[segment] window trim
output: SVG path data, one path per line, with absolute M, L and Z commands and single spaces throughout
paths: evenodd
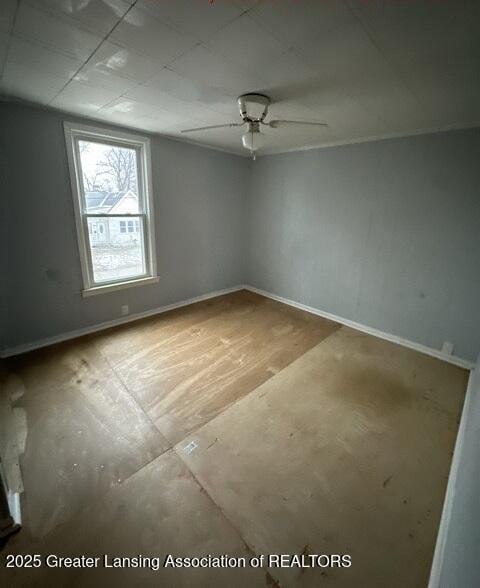
M 67 151 L 67 156 L 74 207 L 78 247 L 83 281 L 82 295 L 86 296 L 113 291 L 129 287 L 149 284 L 158 282 L 155 240 L 155 230 L 151 165 L 151 152 L 150 141 L 148 137 L 105 128 L 73 123 L 64 121 L 64 129 Z M 122 280 L 99 283 L 93 282 L 93 271 L 88 236 L 87 217 L 82 210 L 83 186 L 83 180 L 79 163 L 78 141 L 83 139 L 113 144 L 117 143 L 121 146 L 135 148 L 137 155 L 137 169 L 143 197 L 143 210 L 141 214 L 145 220 L 144 229 L 145 264 L 146 274 Z M 140 222 L 139 214 L 133 215 Z M 128 217 L 128 213 L 121 216 Z

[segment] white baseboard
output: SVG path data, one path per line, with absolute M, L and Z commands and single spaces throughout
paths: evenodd
M 439 350 L 379 330 L 310 306 L 305 305 L 246 284 L 215 291 L 143 312 L 121 317 L 87 327 L 24 344 L 4 349 L 0 353 L 0 358 L 6 358 L 75 338 L 165 312 L 205 300 L 244 289 L 251 291 L 266 297 L 330 320 L 377 337 L 412 349 L 469 370 L 474 369 L 474 363 L 459 357 L 443 353 Z
M 304 311 L 314 314 L 360 331 L 391 342 L 404 346 L 439 359 L 457 366 L 470 370 L 474 368 L 475 363 L 456 356 L 443 353 L 439 350 L 403 338 L 356 322 L 313 307 L 302 304 L 249 285 L 244 285 L 245 289 Z
M 230 288 L 215 291 L 150 310 L 121 317 L 83 328 L 78 329 L 62 334 L 49 337 L 32 342 L 4 349 L 0 354 L 0 358 L 5 358 L 21 354 L 30 351 L 96 332 L 151 316 L 212 298 L 227 294 L 243 289 L 243 285 L 238 285 Z
M 9 493 L 7 497 L 9 508 L 10 514 L 13 519 L 15 525 L 22 526 L 21 505 L 20 493 L 16 492 L 14 493 Z

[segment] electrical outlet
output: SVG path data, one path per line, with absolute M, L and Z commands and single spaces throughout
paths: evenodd
M 122 305 L 121 308 L 121 315 L 124 316 L 128 315 L 129 313 L 129 306 L 127 305 Z
M 453 353 L 454 346 L 453 343 L 446 341 L 445 341 L 442 346 L 442 353 L 446 354 L 447 355 L 452 355 Z

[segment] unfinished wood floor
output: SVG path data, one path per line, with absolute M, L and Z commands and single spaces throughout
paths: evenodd
M 2 393 L 18 395 L 17 405 L 26 410 L 28 433 L 22 464 L 25 489 L 23 497 L 24 529 L 7 544 L 4 552 L 29 553 L 198 556 L 208 554 L 351 554 L 351 568 L 301 569 L 190 570 L 178 569 L 19 570 L 9 575 L 10 585 L 71 586 L 255 586 L 426 587 L 467 378 L 465 371 L 432 358 L 361 333 L 248 292 L 242 291 L 9 360 Z

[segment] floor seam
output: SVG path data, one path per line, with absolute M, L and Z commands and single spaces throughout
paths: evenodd
M 114 491 L 151 464 L 158 459 L 174 449 L 172 446 L 170 446 L 144 464 L 124 478 L 122 478 L 120 482 L 114 483 L 104 491 L 93 497 L 89 501 L 89 502 L 75 511 L 68 517 L 63 520 L 57 525 L 51 528 L 45 535 L 37 537 L 31 534 L 31 529 L 29 530 L 30 536 L 30 540 L 35 544 L 43 543 L 48 536 L 56 531 L 61 526 L 70 524 L 72 520 L 79 516 L 83 513 L 87 512 L 107 496 L 110 492 Z M 23 501 L 26 498 L 22 497 Z
M 227 515 L 223 509 L 216 503 L 212 496 L 200 481 L 196 474 L 191 469 L 174 446 L 172 450 L 189 472 L 194 480 L 216 509 L 217 509 L 228 524 L 236 533 L 240 538 L 249 553 L 257 557 L 258 557 L 258 554 L 245 539 L 240 531 Z M 264 570 L 268 577 L 274 580 L 273 587 L 280 586 L 279 580 L 273 577 L 268 568 L 263 565 L 260 567 Z
M 132 400 L 140 409 L 148 421 L 161 435 L 169 445 L 168 449 L 172 448 L 174 444 L 168 439 L 156 424 L 147 411 L 141 402 L 128 387 L 121 376 L 117 371 L 108 358 L 100 348 L 99 351 L 102 356 L 110 369 L 128 395 Z M 166 452 L 162 452 L 161 455 Z
M 152 418 L 147 410 L 142 403 L 129 388 L 103 351 L 99 349 L 102 356 L 129 395 L 138 405 L 149 421 L 172 447 L 183 442 L 205 426 L 213 421 L 217 418 L 222 415 L 252 394 L 260 387 L 285 370 L 312 349 L 321 344 L 342 328 L 344 325 L 328 319 L 323 319 L 337 326 L 332 332 L 306 350 L 292 361 L 266 380 L 248 392 L 243 396 L 237 399 L 232 403 L 226 406 L 219 412 L 210 419 L 201 424 L 200 426 L 192 430 L 178 440 L 173 441 L 169 438 L 164 433 Z M 230 311 L 232 309 L 226 308 L 194 325 L 201 324 Z M 260 295 L 263 299 L 260 303 L 267 303 L 272 301 L 268 298 Z M 181 331 L 185 332 L 194 326 L 190 326 Z M 249 292 L 247 289 L 243 291 Z
M 103 496 L 116 487 L 120 486 L 129 480 L 150 465 L 155 461 L 160 458 L 164 456 L 169 452 L 174 450 L 174 446 L 169 446 L 163 451 L 148 461 L 126 477 L 121 480 L 121 482 L 113 486 L 102 495 Z
M 237 399 L 232 403 L 224 408 L 210 419 L 205 422 L 195 429 L 193 429 L 186 435 L 177 441 L 173 442 L 173 447 L 182 443 L 202 429 L 207 425 L 211 423 L 234 407 L 236 406 L 268 382 L 283 372 L 306 354 L 328 339 L 334 334 L 338 332 L 343 326 L 339 324 L 339 329 L 337 329 L 328 335 L 323 339 L 305 351 L 300 355 L 269 378 L 248 392 L 243 396 Z
M 147 419 L 169 444 L 169 448 L 173 448 L 176 444 L 181 442 L 194 432 L 202 428 L 206 424 L 227 410 L 229 406 L 224 410 L 205 423 L 190 432 L 184 437 L 177 441 L 171 441 L 164 433 L 152 418 L 140 399 L 130 390 L 120 374 L 100 347 L 97 341 L 93 340 L 93 345 L 98 348 L 99 352 L 128 395 L 140 408 Z M 214 314 L 210 317 L 201 320 L 193 325 L 186 327 L 180 333 L 186 332 L 190 329 L 202 324 L 231 310 L 230 308 L 225 308 Z M 177 332 L 171 338 L 178 336 Z M 247 395 L 255 390 L 256 388 L 247 393 Z M 229 296 L 227 294 L 221 296 Z M 216 298 L 222 298 L 220 296 Z M 202 301 L 197 304 L 201 304 Z M 174 311 L 178 309 L 173 309 Z

